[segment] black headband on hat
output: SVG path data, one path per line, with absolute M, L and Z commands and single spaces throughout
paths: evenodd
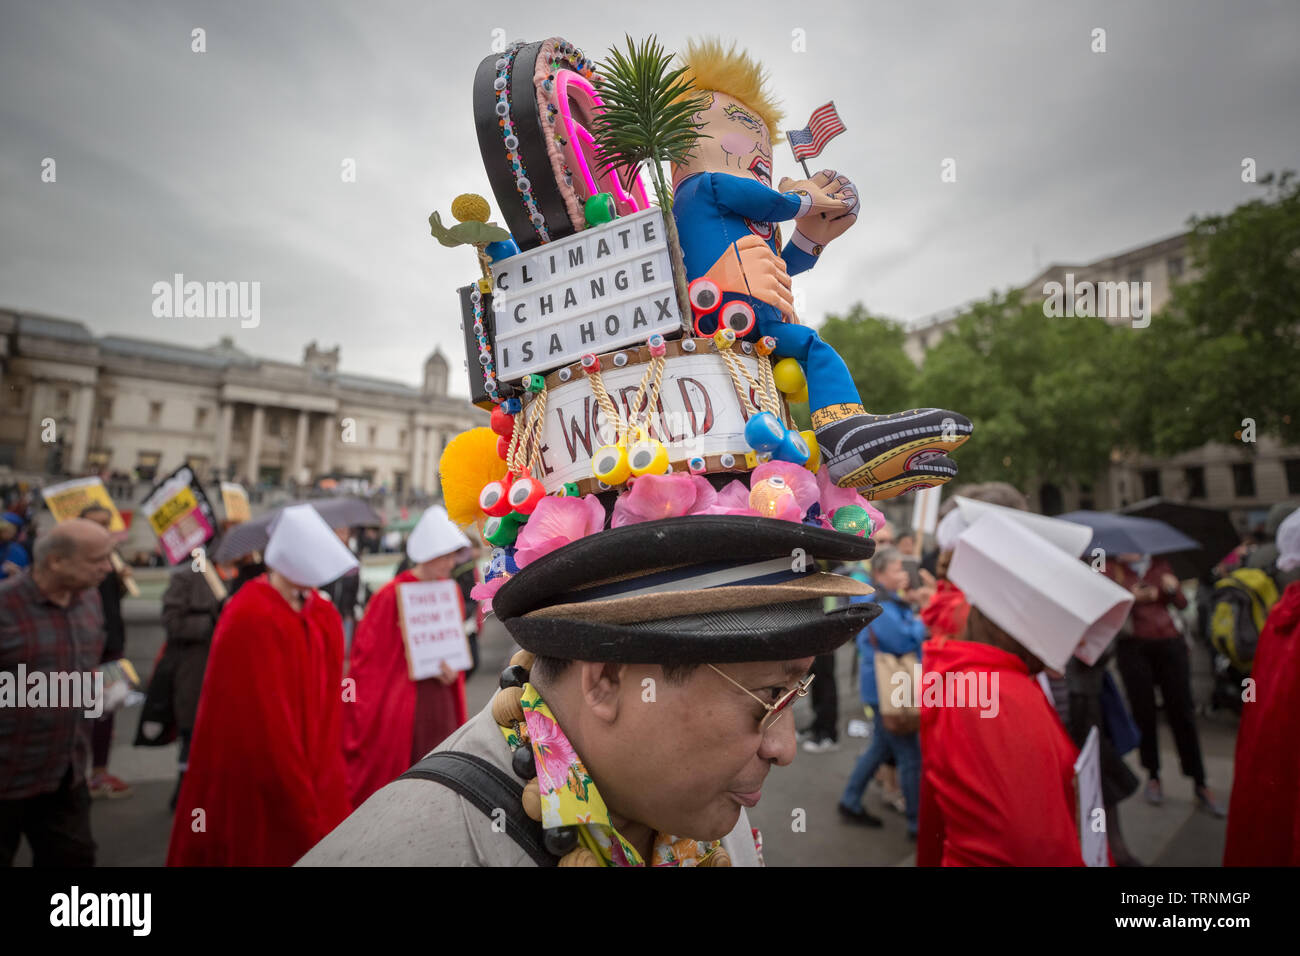
M 719 515 L 682 517 L 642 523 L 595 533 L 528 564 L 504 584 L 493 598 L 493 610 L 524 649 L 541 656 L 629 663 L 687 663 L 789 660 L 826 653 L 850 639 L 881 612 L 875 602 L 855 604 L 827 613 L 822 610 L 823 597 L 868 594 L 872 589 L 852 578 L 818 572 L 815 561 L 863 561 L 875 552 L 870 538 L 775 519 Z

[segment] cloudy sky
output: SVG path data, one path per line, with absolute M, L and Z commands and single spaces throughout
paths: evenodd
M 82 320 L 94 331 L 206 345 L 227 334 L 251 354 L 297 361 L 307 340 L 341 346 L 343 370 L 418 382 L 423 358 L 439 344 L 458 372 L 463 355 L 453 289 L 477 274 L 472 252 L 442 249 L 429 235 L 426 216 L 465 190 L 490 195 L 473 136 L 470 90 L 475 69 L 496 38 L 533 40 L 559 34 L 598 58 L 624 35 L 658 34 L 671 50 L 702 33 L 737 39 L 767 65 L 792 127 L 803 126 L 811 110 L 833 98 L 848 128 L 816 162 L 847 174 L 860 188 L 864 214 L 800 284 L 809 321 L 861 301 L 875 312 L 911 321 L 1030 279 L 1042 266 L 1099 258 L 1179 232 L 1190 214 L 1224 211 L 1259 192 L 1241 181 L 1241 159 L 1254 158 L 1260 171 L 1300 165 L 1300 6 L 1292 0 L 1125 0 L 1121 2 L 794 2 L 666 0 L 636 4 L 418 0 L 228 2 L 0 1 L 0 305 Z M 237 319 L 154 318 L 152 285 L 180 272 L 188 279 L 261 282 L 261 325 L 244 330 Z M 774 179 L 799 173 L 787 145 L 776 148 Z M 957 182 L 941 182 L 941 163 L 956 160 Z M 206 53 L 191 52 L 193 29 L 206 31 Z M 41 182 L 44 159 L 55 159 L 56 182 Z M 356 160 L 356 183 L 341 181 L 344 160 Z M 1096 28 L 1105 29 L 1105 53 L 1092 52 Z M 468 394 L 458 373 L 452 389 Z

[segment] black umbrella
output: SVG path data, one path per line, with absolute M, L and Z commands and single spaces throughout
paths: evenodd
M 1226 510 L 1176 502 L 1160 497 L 1151 497 L 1119 509 L 1123 513 L 1161 520 L 1174 527 L 1199 543 L 1202 549 L 1198 552 L 1186 552 L 1168 557 L 1179 578 L 1202 577 L 1240 543 L 1240 536 Z
M 227 532 L 220 543 L 213 558 L 217 562 L 228 563 L 254 551 L 264 552 L 269 539 L 270 526 L 283 508 L 298 504 L 311 504 L 331 528 L 382 525 L 384 520 L 366 501 L 353 497 L 325 498 L 287 504 L 272 510 L 252 520 L 236 525 Z

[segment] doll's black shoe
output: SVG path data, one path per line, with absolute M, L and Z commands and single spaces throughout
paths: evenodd
M 859 405 L 838 405 L 816 410 L 813 414 L 814 430 L 831 480 L 839 487 L 854 488 L 874 487 L 881 490 L 874 497 L 891 497 L 922 485 L 944 483 L 956 474 L 955 466 L 945 455 L 965 442 L 972 434 L 972 423 L 965 417 L 949 410 L 929 408 L 882 415 L 867 414 Z M 916 473 L 914 477 L 897 486 L 890 483 L 906 473 Z

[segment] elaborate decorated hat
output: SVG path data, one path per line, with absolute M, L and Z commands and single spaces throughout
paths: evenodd
M 873 555 L 872 533 L 885 522 L 871 501 L 942 483 L 957 473 L 948 455 L 971 436 L 970 420 L 940 408 L 868 414 L 845 360 L 797 315 L 788 275 L 805 272 L 856 219 L 861 203 L 849 177 L 824 170 L 773 186 L 776 98 L 762 62 L 722 43 L 691 43 L 680 63 L 653 38 L 614 49 L 599 63 L 560 36 L 513 44 L 481 61 L 473 81 L 473 128 L 492 198 L 463 193 L 450 202 L 451 222 L 432 212 L 430 230 L 441 246 L 473 248 L 478 268 L 458 290 L 470 401 L 491 414 L 490 425 L 463 433 L 449 443 L 438 465 L 449 519 L 495 547 L 488 572 L 471 594 L 497 614 L 527 651 L 551 656 L 628 662 L 789 660 L 833 649 L 879 612 L 870 602 L 826 613 L 823 598 L 871 593 L 865 584 L 817 571 L 815 561 L 858 562 Z M 822 132 L 788 131 L 797 161 L 816 157 L 832 136 L 833 103 L 809 120 Z M 741 170 L 704 147 L 723 134 L 749 158 Z M 672 190 L 661 175 L 665 165 L 675 173 Z
M 494 598 L 495 612 L 521 646 L 535 655 L 598 661 L 695 663 L 787 660 L 827 653 L 850 639 L 881 611 L 878 603 L 861 603 L 825 612 L 822 598 L 870 594 L 873 588 L 852 578 L 819 571 L 816 561 L 844 562 L 866 560 L 875 552 L 871 539 L 769 518 L 715 515 L 649 521 L 591 535 L 550 553 L 515 574 Z

